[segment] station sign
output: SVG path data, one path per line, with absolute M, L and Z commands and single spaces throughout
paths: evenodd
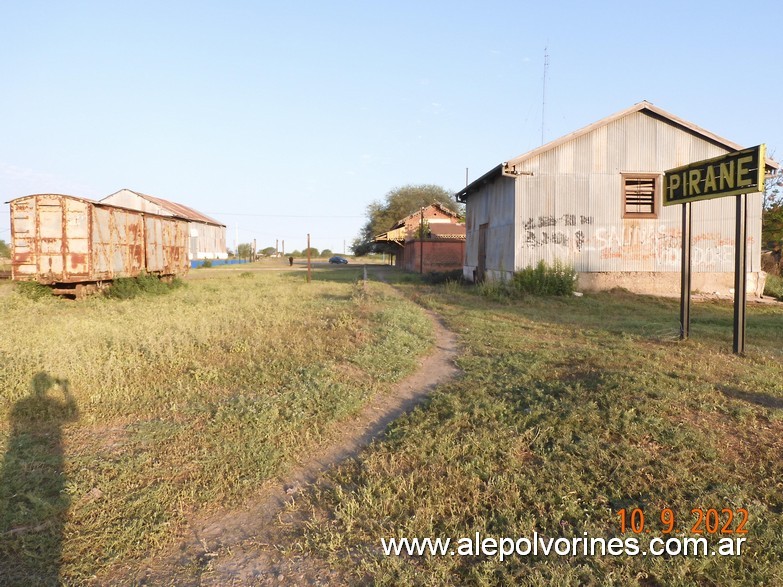
M 665 171 L 663 185 L 663 206 L 682 204 L 695 201 L 764 191 L 765 163 L 765 144 L 731 153 Z

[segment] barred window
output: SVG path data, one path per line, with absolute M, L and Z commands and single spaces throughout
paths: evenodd
M 623 217 L 657 218 L 660 176 L 656 174 L 622 174 L 623 194 Z

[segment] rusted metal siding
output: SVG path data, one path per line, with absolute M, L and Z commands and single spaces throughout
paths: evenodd
M 144 220 L 146 240 L 146 263 L 147 271 L 151 273 L 159 273 L 165 275 L 173 275 L 185 273 L 189 267 L 188 256 L 188 223 L 177 219 L 146 215 Z
M 224 259 L 228 257 L 226 246 L 226 227 L 215 220 L 191 208 L 184 205 L 127 189 L 123 189 L 102 199 L 102 203 L 153 213 L 162 216 L 181 218 L 189 221 L 189 234 L 188 253 L 189 259 Z
M 160 217 L 65 195 L 44 194 L 24 197 L 11 201 L 12 263 L 12 278 L 18 280 L 31 280 L 46 284 L 61 283 L 80 283 L 110 280 L 119 277 L 134 277 L 145 271 L 165 275 L 176 275 L 187 273 L 187 223 L 180 219 Z M 147 230 L 147 224 L 155 228 L 152 233 Z
M 464 274 L 467 279 L 473 279 L 474 271 L 480 266 L 479 253 L 479 237 L 480 227 L 486 223 L 485 265 L 489 279 L 501 279 L 512 274 L 514 269 L 514 247 L 516 231 L 514 211 L 515 207 L 514 182 L 512 178 L 500 177 L 485 186 L 480 195 L 468 198 L 466 205 L 466 244 Z
M 679 206 L 663 207 L 658 204 L 657 218 L 623 218 L 621 172 L 656 173 L 691 162 L 724 154 L 729 151 L 693 133 L 642 112 L 635 112 L 518 163 L 516 170 L 533 174 L 516 177 L 517 222 L 521 228 L 517 236 L 515 267 L 520 269 L 543 260 L 549 262 L 559 259 L 573 264 L 578 272 L 674 272 L 680 270 L 681 230 L 681 210 Z M 697 272 L 732 272 L 735 218 L 734 197 L 694 203 L 693 270 Z M 761 198 L 754 195 L 749 197 L 749 225 L 748 270 L 759 271 Z M 481 191 L 467 201 L 478 200 L 472 207 L 480 209 L 486 196 Z

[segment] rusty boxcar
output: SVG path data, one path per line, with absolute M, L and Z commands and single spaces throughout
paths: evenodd
M 88 284 L 99 284 L 121 277 L 133 277 L 146 273 L 162 276 L 175 276 L 185 274 L 188 269 L 188 229 L 186 220 L 132 210 L 73 196 L 54 194 L 37 194 L 10 200 L 12 253 L 12 280 L 33 281 L 54 286 L 57 293 L 74 293 L 79 296 Z

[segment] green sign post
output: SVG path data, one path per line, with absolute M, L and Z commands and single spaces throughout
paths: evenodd
M 735 195 L 736 200 L 735 261 L 734 327 L 733 351 L 737 354 L 744 354 L 746 302 L 746 251 L 747 209 L 746 194 L 764 191 L 765 159 L 765 144 L 757 146 L 665 171 L 663 185 L 663 206 L 682 204 L 682 237 L 680 339 L 687 339 L 689 334 L 691 281 L 691 236 L 692 220 L 690 207 L 692 202 Z

